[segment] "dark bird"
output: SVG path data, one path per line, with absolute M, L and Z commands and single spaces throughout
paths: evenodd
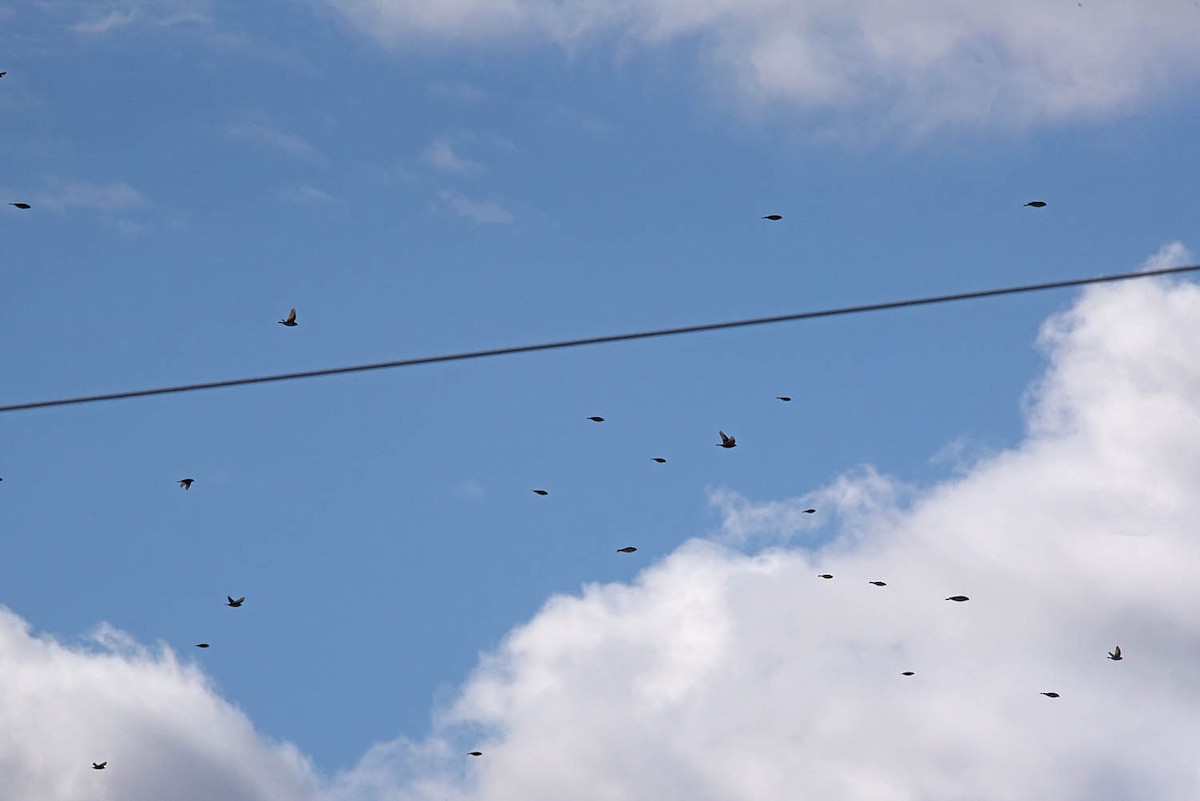
M 875 586 L 886 586 L 886 583 L 882 581 L 875 580 L 873 581 L 869 581 L 869 583 Z
M 1056 692 L 1043 692 L 1039 693 L 1047 697 L 1052 698 L 1058 698 L 1061 696 Z
M 617 552 L 624 553 L 635 553 L 638 549 L 633 546 L 627 546 L 617 550 Z
M 22 202 L 10 202 L 9 205 L 13 206 L 19 209 L 26 210 L 31 208 L 30 204 Z
M 209 648 L 211 646 L 207 643 L 197 643 L 194 647 L 205 649 Z
M 472 751 L 467 754 L 474 757 L 478 757 L 483 755 L 484 754 L 480 751 Z
M 4 77 L 7 73 L 6 71 L 0 71 L 0 78 Z
M 832 579 L 834 575 L 830 574 L 819 574 L 818 578 L 819 577 L 825 579 Z
M 812 514 L 816 513 L 817 510 L 814 508 L 811 508 L 803 510 L 803 513 L 808 514 Z
M 900 675 L 907 676 L 912 676 L 916 674 L 912 671 L 905 671 Z
M 964 602 L 969 600 L 969 597 L 960 595 L 957 595 L 946 598 L 947 601 Z
M 533 489 L 532 492 L 540 496 L 546 496 L 550 493 L 543 489 Z
M 1118 644 L 1113 652 L 1109 652 L 1108 659 L 1115 661 L 1119 661 L 1123 659 L 1120 646 Z
M 1023 206 L 1038 208 L 1042 208 L 1048 205 L 1043 201 L 1032 201 L 1025 204 Z
M 107 761 L 98 763 L 93 762 L 91 767 L 95 770 L 104 770 L 107 765 Z
M 664 458 L 660 457 L 652 457 L 653 461 L 660 464 L 665 463 L 668 461 Z
M 245 598 L 244 596 L 234 600 L 231 596 L 227 596 L 227 606 L 232 608 L 236 608 L 241 606 L 244 602 Z
M 296 309 L 291 307 L 289 314 L 286 319 L 278 321 L 279 324 L 289 327 L 294 327 L 298 325 L 296 321 Z
M 194 483 L 194 479 L 190 478 L 186 478 L 178 481 L 179 486 L 187 491 L 190 490 L 190 486 Z
M 589 420 L 598 423 L 605 422 L 605 418 L 597 416 L 593 416 L 586 418 Z
M 727 436 L 723 431 L 719 431 L 722 442 L 717 445 L 721 447 L 729 449 L 736 447 L 736 442 L 735 437 Z
M 778 221 L 782 219 L 782 215 L 776 214 L 771 214 L 763 217 L 762 219 L 773 221 Z
M 777 399 L 784 402 L 791 402 L 792 398 L 788 396 L 776 396 L 776 400 Z

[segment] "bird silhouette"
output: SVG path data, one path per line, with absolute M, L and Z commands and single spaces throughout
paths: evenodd
M 209 648 L 211 646 L 207 643 L 197 643 L 194 647 L 205 649 Z
M 7 73 L 6 71 L 0 71 L 0 78 L 3 78 Z
M 540 496 L 546 496 L 550 493 L 543 489 L 533 489 L 532 492 Z
M 825 579 L 832 579 L 834 575 L 830 574 L 819 574 L 818 577 Z
M 957 595 L 946 598 L 947 601 L 964 602 L 969 600 L 969 597 L 961 595 Z
M 916 674 L 912 671 L 905 671 L 900 675 L 907 676 L 912 676 Z
M 278 321 L 279 324 L 289 327 L 294 327 L 298 325 L 296 321 L 296 309 L 291 307 L 289 314 L 286 319 Z
M 10 202 L 9 205 L 13 206 L 19 209 L 26 210 L 31 208 L 30 204 L 22 202 Z
M 808 514 L 812 514 L 816 513 L 817 510 L 814 508 L 811 508 L 803 510 L 803 513 Z
M 244 596 L 234 600 L 231 596 L 227 596 L 227 606 L 233 608 L 241 607 L 244 602 L 245 598 Z
M 653 461 L 660 464 L 665 463 L 668 461 L 664 458 L 660 457 L 652 457 L 652 461 Z
M 1052 698 L 1058 698 L 1060 697 L 1059 693 L 1055 692 L 1043 692 L 1039 693 L 1047 697 Z
M 1032 201 L 1025 204 L 1023 206 L 1038 208 L 1042 208 L 1047 206 L 1047 203 L 1043 201 Z
M 719 431 L 722 442 L 716 445 L 728 449 L 736 447 L 736 441 L 735 437 L 727 436 L 723 431 Z
M 792 398 L 789 396 L 776 396 L 776 400 L 777 399 L 784 402 L 791 402 Z
M 605 422 L 605 418 L 597 416 L 593 416 L 586 418 L 589 420 L 598 423 Z
M 468 755 L 475 757 L 483 756 L 483 752 L 479 751 L 471 751 L 473 752 L 468 752 Z
M 782 219 L 782 215 L 776 214 L 770 214 L 761 218 L 767 220 L 774 221 L 778 221 Z
M 191 485 L 194 483 L 194 479 L 190 478 L 186 478 L 178 481 L 179 486 L 187 491 L 190 490 Z
M 107 761 L 98 763 L 94 762 L 92 764 L 92 769 L 97 770 L 104 770 L 107 765 Z
M 873 581 L 869 581 L 869 583 L 875 586 L 880 586 L 878 587 L 886 586 L 886 583 L 882 581 L 874 580 Z
M 633 546 L 627 546 L 617 550 L 617 552 L 622 553 L 635 553 L 638 549 Z
M 1123 658 L 1120 647 L 1121 646 L 1117 645 L 1114 651 L 1108 653 L 1108 659 L 1115 661 L 1121 661 Z

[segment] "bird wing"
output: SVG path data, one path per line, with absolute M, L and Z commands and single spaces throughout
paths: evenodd
M 1113 656 L 1120 657 L 1121 655 L 1121 650 L 1120 645 L 1116 646 L 1114 652 Z
M 723 431 L 719 431 L 719 433 L 723 443 L 727 442 L 729 441 L 729 437 Z
M 296 317 L 296 309 L 291 307 L 289 314 L 287 318 L 287 322 L 294 322 Z

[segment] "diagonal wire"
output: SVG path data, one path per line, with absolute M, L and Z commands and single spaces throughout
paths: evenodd
M 1185 266 L 1009 287 L 763 317 L 540 343 L 373 363 L 249 377 L 29 402 L 0 406 L 0 413 L 163 395 L 407 367 L 619 342 L 865 313 L 1059 289 L 1200 271 L 1200 265 Z

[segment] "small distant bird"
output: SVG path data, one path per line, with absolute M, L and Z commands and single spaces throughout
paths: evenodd
M 776 214 L 771 214 L 763 217 L 762 219 L 773 221 L 778 221 L 782 219 L 782 215 Z
M 187 491 L 190 490 L 190 486 L 194 483 L 194 479 L 190 478 L 186 478 L 178 481 L 179 486 Z
M 471 751 L 473 752 L 468 752 L 468 755 L 475 757 L 483 756 L 483 752 L 479 751 Z
M 107 761 L 98 763 L 94 762 L 92 764 L 92 769 L 97 770 L 104 770 L 107 765 Z
M 1047 206 L 1047 203 L 1043 201 L 1032 201 L 1023 205 L 1027 207 L 1042 208 Z
M 819 574 L 818 577 L 825 579 L 832 579 L 834 575 L 830 574 Z
M 875 580 L 873 581 L 869 581 L 869 583 L 875 586 L 886 586 L 886 583 L 882 581 Z
M 26 210 L 31 208 L 30 204 L 22 202 L 10 202 L 9 205 L 13 206 L 19 209 Z
M 900 675 L 907 676 L 912 676 L 916 674 L 912 671 L 905 671 Z
M 969 597 L 961 595 L 957 595 L 946 598 L 947 601 L 964 602 L 969 600 Z
M 245 597 L 241 597 L 235 600 L 231 596 L 227 596 L 227 606 L 233 608 L 239 607 L 244 603 Z
M 605 418 L 597 416 L 593 416 L 586 418 L 589 420 L 598 423 L 605 422 Z
M 207 643 L 197 643 L 194 647 L 205 649 L 209 648 L 211 646 Z
M 816 513 L 817 510 L 814 508 L 811 508 L 803 510 L 803 513 L 808 514 L 812 514 Z
M 6 71 L 0 71 L 0 78 L 3 78 L 7 73 Z
M 660 457 L 652 457 L 652 461 L 653 461 L 660 464 L 665 463 L 668 461 L 664 458 Z
M 278 321 L 279 324 L 289 327 L 294 327 L 298 325 L 296 321 L 296 309 L 291 307 L 289 314 L 286 319 Z
M 1039 693 L 1047 697 L 1052 698 L 1058 698 L 1061 696 L 1056 692 L 1043 692 Z
M 546 496 L 550 493 L 543 489 L 533 489 L 532 492 L 540 496 Z
M 776 396 L 776 400 L 777 399 L 784 402 L 791 402 L 792 398 L 789 396 Z
M 735 437 L 727 436 L 723 431 L 719 431 L 722 442 L 717 446 L 729 449 L 736 447 L 736 442 Z
M 617 552 L 624 553 L 635 553 L 638 549 L 633 546 L 627 546 L 617 550 Z
M 1115 661 L 1121 661 L 1123 658 L 1120 646 L 1116 646 L 1114 651 L 1108 653 L 1108 659 Z

